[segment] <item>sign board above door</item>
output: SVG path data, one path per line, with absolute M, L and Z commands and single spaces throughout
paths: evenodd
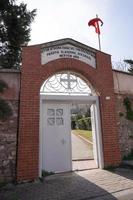
M 42 65 L 46 64 L 51 61 L 62 58 L 67 58 L 79 60 L 95 68 L 96 68 L 96 60 L 94 54 L 93 52 L 93 54 L 85 49 L 80 48 L 70 44 L 65 44 L 56 46 L 48 47 L 44 47 L 42 48 L 41 57 L 41 63 Z

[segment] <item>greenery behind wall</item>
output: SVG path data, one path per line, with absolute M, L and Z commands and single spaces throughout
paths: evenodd
M 12 110 L 9 105 L 7 101 L 5 101 L 1 96 L 0 99 L 0 121 L 4 121 L 5 120 L 10 116 L 12 115 Z M 0 93 L 4 93 L 4 92 L 8 87 L 6 83 L 2 80 L 0 80 Z
M 126 118 L 129 120 L 133 121 L 133 112 L 132 108 L 131 103 L 128 97 L 124 98 L 124 99 L 123 103 L 126 108 Z
M 88 110 L 83 113 L 80 111 L 76 111 L 76 112 L 73 116 L 72 114 L 71 121 L 71 128 L 74 129 L 86 130 L 90 130 L 92 129 L 91 126 L 91 120 L 90 113 L 90 109 L 86 109 Z

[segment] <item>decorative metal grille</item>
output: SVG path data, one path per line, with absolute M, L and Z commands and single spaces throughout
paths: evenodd
M 48 109 L 47 112 L 47 116 L 48 116 L 47 120 L 47 124 L 50 126 L 54 126 L 55 125 L 60 126 L 64 124 L 63 113 L 63 109 L 59 108 L 60 109 Z
M 61 95 L 59 94 L 68 95 L 91 95 L 91 90 L 89 86 L 88 86 L 86 82 L 79 77 L 74 74 L 68 71 L 64 73 L 60 73 L 55 75 L 51 77 L 47 80 L 44 83 L 41 88 L 41 94 L 52 94 Z

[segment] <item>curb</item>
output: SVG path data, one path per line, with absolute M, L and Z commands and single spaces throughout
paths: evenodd
M 133 200 L 133 188 L 129 188 L 131 189 L 127 189 L 120 191 L 116 192 L 113 194 L 114 196 L 115 197 L 119 200 Z
M 93 145 L 93 144 L 94 143 L 89 140 L 79 135 L 76 135 L 86 142 Z

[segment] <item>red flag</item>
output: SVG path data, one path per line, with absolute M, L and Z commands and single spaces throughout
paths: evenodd
M 100 18 L 96 17 L 98 18 L 91 19 L 88 23 L 89 26 L 94 26 L 95 28 L 95 32 L 98 34 L 100 34 L 99 22 L 101 22 L 101 27 L 103 24 L 103 22 Z

